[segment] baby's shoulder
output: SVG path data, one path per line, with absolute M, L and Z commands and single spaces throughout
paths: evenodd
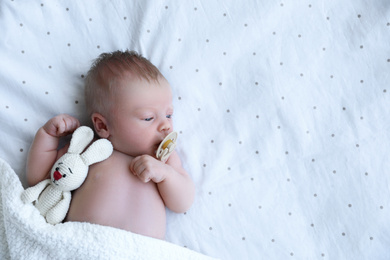
M 93 168 L 101 170 L 102 169 L 112 170 L 115 169 L 127 169 L 128 171 L 128 168 L 133 158 L 132 157 L 122 153 L 115 150 L 114 150 L 110 157 L 104 160 L 93 165 Z

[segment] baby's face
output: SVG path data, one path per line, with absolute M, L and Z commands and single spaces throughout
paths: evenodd
M 112 112 L 111 116 L 108 120 L 108 128 L 110 132 L 110 136 L 108 139 L 112 142 L 114 149 L 132 156 L 137 156 L 145 154 L 154 156 L 159 145 L 166 135 L 173 131 L 172 117 L 173 111 L 171 89 L 168 82 L 164 79 L 160 79 L 158 83 L 153 81 L 149 82 L 145 80 L 138 80 L 131 82 L 124 80 L 121 82 L 122 86 L 121 90 L 116 93 L 114 102 L 112 106 Z

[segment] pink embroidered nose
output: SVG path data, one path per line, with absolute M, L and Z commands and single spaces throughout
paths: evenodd
M 54 179 L 57 181 L 62 178 L 62 176 L 60 172 L 59 171 L 55 171 L 53 175 Z

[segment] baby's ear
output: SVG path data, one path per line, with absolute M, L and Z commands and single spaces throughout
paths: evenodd
M 105 117 L 98 113 L 93 113 L 91 117 L 96 133 L 102 138 L 108 138 L 110 135 L 107 125 L 107 121 L 105 118 Z

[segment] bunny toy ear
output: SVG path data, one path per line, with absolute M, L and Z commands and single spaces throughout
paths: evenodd
M 92 143 L 88 148 L 81 156 L 82 159 L 87 166 L 104 160 L 108 158 L 112 153 L 113 151 L 113 147 L 111 143 L 111 142 L 106 139 L 100 139 Z
M 79 154 L 86 148 L 88 144 L 92 141 L 94 134 L 92 129 L 86 126 L 81 126 L 74 131 L 70 144 L 68 151 L 68 153 L 75 154 Z

